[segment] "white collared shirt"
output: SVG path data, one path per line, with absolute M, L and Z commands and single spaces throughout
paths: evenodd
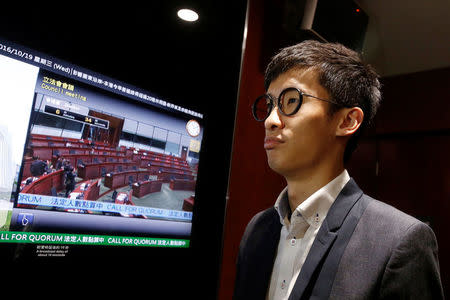
M 273 268 L 269 287 L 266 299 L 271 300 L 280 300 L 288 298 L 304 263 L 319 229 L 331 206 L 345 185 L 350 179 L 349 173 L 345 169 L 341 174 L 313 194 L 298 206 L 292 214 L 289 222 L 289 205 L 287 187 L 281 192 L 274 206 L 280 216 L 280 220 L 282 225 L 278 248 Z

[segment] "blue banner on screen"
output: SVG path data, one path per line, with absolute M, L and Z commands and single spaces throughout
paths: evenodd
M 31 194 L 24 194 L 20 193 L 18 199 L 18 204 L 43 206 L 54 207 L 66 209 L 74 209 L 124 214 L 130 214 L 143 215 L 148 217 L 161 218 L 166 218 L 190 221 L 192 220 L 192 212 L 172 210 L 157 208 L 128 205 L 124 205 L 120 204 L 86 200 L 65 198 Z

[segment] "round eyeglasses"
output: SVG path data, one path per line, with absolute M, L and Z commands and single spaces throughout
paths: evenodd
M 341 106 L 341 105 L 335 102 L 330 100 L 324 99 L 311 95 L 305 93 L 294 87 L 290 87 L 283 90 L 280 94 L 278 98 L 277 105 L 279 110 L 283 115 L 288 116 L 294 115 L 300 108 L 302 104 L 304 96 L 314 98 L 323 101 L 335 104 Z M 254 117 L 256 121 L 265 121 L 271 112 L 274 107 L 275 99 L 269 94 L 264 94 L 256 99 L 252 107 L 252 112 Z

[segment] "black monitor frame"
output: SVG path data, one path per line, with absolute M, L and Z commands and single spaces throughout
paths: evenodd
M 21 274 L 21 267 L 31 268 L 35 274 L 61 274 L 73 279 L 77 277 L 69 272 L 69 268 L 77 268 L 82 271 L 89 270 L 90 275 L 100 277 L 108 274 L 123 275 L 133 266 L 138 270 L 150 268 L 159 272 L 150 272 L 145 278 L 139 278 L 136 282 L 149 284 L 154 288 L 172 286 L 167 279 L 169 275 L 175 278 L 180 289 L 184 288 L 186 297 L 190 294 L 209 297 L 217 292 L 223 234 L 223 225 L 225 212 L 235 113 L 236 112 L 243 33 L 246 4 L 242 3 L 228 6 L 225 11 L 234 12 L 233 24 L 229 24 L 214 34 L 208 33 L 211 38 L 209 48 L 217 56 L 213 64 L 198 60 L 199 72 L 191 71 L 191 76 L 182 76 L 183 84 L 176 86 L 168 86 L 168 78 L 152 78 L 154 82 L 144 83 L 145 72 L 139 71 L 140 66 L 132 64 L 115 69 L 108 66 L 107 59 L 102 61 L 93 50 L 91 57 L 78 53 L 74 44 L 65 43 L 64 39 L 54 39 L 50 34 L 43 38 L 39 34 L 39 18 L 34 17 L 28 22 L 23 23 L 24 17 L 14 22 L 15 15 L 4 18 L 2 22 L 9 23 L 11 27 L 3 26 L 0 35 L 11 41 L 85 67 L 93 69 L 109 77 L 126 81 L 169 98 L 178 105 L 192 107 L 192 111 L 202 111 L 205 129 L 199 169 L 198 183 L 202 188 L 196 192 L 196 198 L 201 199 L 194 208 L 191 247 L 186 249 L 141 248 L 111 247 L 98 247 L 87 253 L 84 247 L 73 247 L 71 251 L 80 253 L 84 261 L 65 259 L 4 262 L 4 267 L 11 263 L 8 269 L 10 283 Z M 78 45 L 90 45 L 102 51 L 109 47 L 108 58 L 125 57 L 132 54 L 136 47 L 125 53 L 113 47 L 125 42 L 119 36 L 116 41 L 111 41 L 110 45 L 97 46 L 94 38 L 88 38 L 84 41 L 77 41 Z M 215 101 L 222 105 L 210 105 L 210 95 L 215 95 Z M 45 277 L 35 276 L 35 282 L 43 283 Z M 63 31 L 75 32 L 77 27 L 73 25 Z M 18 251 L 27 251 L 27 246 L 20 246 Z M 188 86 L 197 86 L 194 93 Z M 111 20 L 104 23 L 110 25 Z M 93 268 L 100 264 L 101 268 Z

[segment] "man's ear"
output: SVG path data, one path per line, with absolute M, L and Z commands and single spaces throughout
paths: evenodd
M 338 125 L 336 129 L 336 136 L 349 136 L 353 134 L 358 130 L 362 123 L 364 117 L 364 113 L 361 108 L 357 107 L 353 107 L 351 108 L 345 108 L 340 111 L 340 117 Z

